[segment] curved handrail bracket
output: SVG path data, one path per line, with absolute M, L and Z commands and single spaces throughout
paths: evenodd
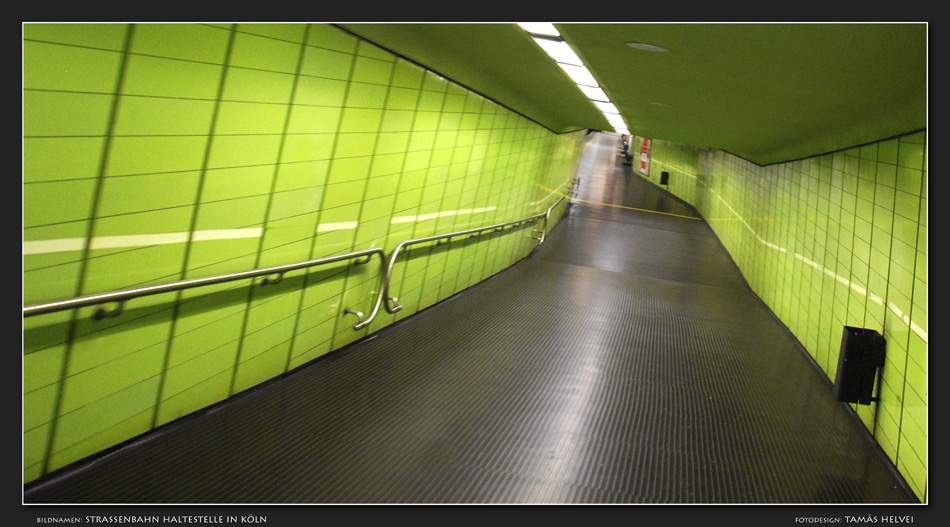
M 401 310 L 402 310 L 403 306 L 399 305 L 398 298 L 394 297 L 387 297 L 386 299 L 388 303 L 386 309 L 389 313 L 393 314 Z
M 261 282 L 261 285 L 273 285 L 279 283 L 283 280 L 284 274 L 282 273 L 277 273 L 275 277 L 265 276 Z
M 471 238 L 476 238 L 482 233 L 488 231 L 500 232 L 521 225 L 543 220 L 540 238 L 532 236 L 539 244 L 544 242 L 550 215 L 553 209 L 573 193 L 573 186 L 577 184 L 575 179 L 570 192 L 562 194 L 560 198 L 544 212 L 513 221 L 471 229 L 407 240 L 399 243 L 391 253 L 383 273 L 381 288 L 376 303 L 378 307 L 385 298 L 385 310 L 391 314 L 399 312 L 402 308 L 396 297 L 390 295 L 390 289 L 393 270 L 398 257 L 404 248 L 417 244 L 434 241 L 439 245 L 446 243 L 452 238 L 462 236 L 467 236 Z
M 346 314 L 351 314 L 356 316 L 358 320 L 358 326 L 364 322 L 364 315 L 362 312 L 349 307 L 346 307 L 343 312 Z
M 114 318 L 120 315 L 124 310 L 125 301 L 119 301 L 114 309 L 108 310 L 102 305 L 98 306 L 94 312 L 93 317 L 96 320 L 101 320 L 107 318 Z

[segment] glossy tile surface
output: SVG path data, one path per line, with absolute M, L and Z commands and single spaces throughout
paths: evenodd
M 833 398 L 829 382 L 796 341 L 752 293 L 706 223 L 690 207 L 632 174 L 617 158 L 615 137 L 602 134 L 585 150 L 575 201 L 545 242 L 530 257 L 486 281 L 285 376 L 246 391 L 225 404 L 167 425 L 101 458 L 28 488 L 26 502 L 161 503 L 902 503 L 915 501 L 857 418 Z
M 23 29 L 23 305 L 30 306 L 95 294 L 284 265 L 374 248 L 390 251 L 404 240 L 519 219 L 547 210 L 576 173 L 586 131 L 557 134 L 451 80 L 329 24 L 254 23 L 26 24 Z M 370 312 L 377 290 L 380 263 L 295 272 L 279 285 L 262 287 L 261 280 L 243 280 L 132 300 L 119 317 L 93 321 L 91 307 L 23 319 L 23 480 L 27 482 L 215 403 L 342 347 L 503 270 L 530 252 L 535 242 L 530 237 L 492 236 L 453 252 L 423 250 L 396 265 L 393 277 L 404 309 L 395 315 L 384 313 L 357 332 L 354 311 Z

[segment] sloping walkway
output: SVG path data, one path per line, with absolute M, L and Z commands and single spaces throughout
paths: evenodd
M 26 503 L 248 504 L 293 503 L 909 503 L 916 502 L 857 419 L 833 397 L 830 385 L 793 338 L 752 293 L 707 224 L 688 206 L 634 175 L 616 154 L 616 136 L 598 135 L 583 154 L 575 202 L 536 253 L 502 273 L 375 335 L 205 412 L 175 422 L 129 444 L 25 489 Z

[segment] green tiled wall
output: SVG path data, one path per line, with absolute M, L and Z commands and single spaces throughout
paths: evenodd
M 279 265 L 377 247 L 389 252 L 402 240 L 514 220 L 546 210 L 575 178 L 584 132 L 558 135 L 450 81 L 331 26 L 300 24 L 25 24 L 23 34 L 23 300 L 25 306 L 94 293 Z M 120 316 L 94 321 L 92 307 L 23 319 L 24 481 L 31 480 L 288 371 L 479 282 L 524 257 L 535 245 L 530 227 L 437 247 L 418 246 L 396 264 L 392 286 L 404 309 L 393 316 L 382 310 L 370 327 L 354 332 L 355 317 L 342 312 L 347 306 L 369 313 L 379 286 L 380 258 L 362 265 L 346 262 L 289 274 L 274 286 L 241 281 L 130 300 Z
M 886 364 L 882 374 L 879 403 L 851 405 L 918 496 L 926 502 L 927 486 L 927 168 L 924 131 L 851 149 L 802 160 L 760 167 L 728 153 L 653 140 L 649 180 L 659 186 L 662 170 L 670 173 L 667 190 L 695 206 L 710 224 L 754 290 L 792 332 L 833 382 L 835 377 L 844 325 L 875 329 L 887 338 Z

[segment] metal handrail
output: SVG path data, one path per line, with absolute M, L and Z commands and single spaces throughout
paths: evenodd
M 262 285 L 274 284 L 281 281 L 285 273 L 292 271 L 356 258 L 357 265 L 367 263 L 374 254 L 379 254 L 381 259 L 386 265 L 383 271 L 380 286 L 374 306 L 368 317 L 356 309 L 345 307 L 344 313 L 355 315 L 359 321 L 353 328 L 359 330 L 369 325 L 378 313 L 380 307 L 386 298 L 385 308 L 391 315 L 401 310 L 398 299 L 389 295 L 391 277 L 394 266 L 401 251 L 408 246 L 431 241 L 447 242 L 450 238 L 469 235 L 474 236 L 482 232 L 493 230 L 503 230 L 508 227 L 545 220 L 539 238 L 535 238 L 540 246 L 545 240 L 548 220 L 553 209 L 572 194 L 577 182 L 575 178 L 569 191 L 563 195 L 544 212 L 513 221 L 477 228 L 403 241 L 396 246 L 387 262 L 383 248 L 374 248 L 318 259 L 272 267 L 174 282 L 152 286 L 88 295 L 60 301 L 23 307 L 23 316 L 27 317 L 91 306 L 99 306 L 92 317 L 99 319 L 117 316 L 122 313 L 125 302 L 135 298 L 239 280 L 265 276 Z M 115 309 L 108 311 L 100 305 L 115 302 L 119 304 Z
M 383 273 L 382 284 L 373 314 L 375 314 L 383 300 L 386 300 L 385 308 L 389 313 L 394 314 L 401 310 L 403 306 L 399 305 L 396 297 L 390 296 L 390 285 L 393 269 L 400 252 L 406 247 L 420 243 L 447 240 L 441 243 L 447 243 L 448 239 L 461 236 L 473 236 L 479 233 L 492 230 L 502 230 L 507 227 L 531 223 L 543 219 L 545 223 L 542 227 L 540 238 L 533 238 L 539 241 L 536 247 L 541 245 L 545 241 L 548 220 L 553 209 L 572 194 L 576 180 L 571 187 L 570 191 L 564 194 L 544 212 L 517 220 L 488 226 L 403 241 L 397 245 L 391 254 Z M 369 323 L 373 319 L 370 317 L 365 324 Z
M 379 254 L 381 259 L 385 261 L 385 252 L 380 248 L 373 248 L 350 253 L 290 264 L 221 275 L 186 280 L 152 286 L 88 295 L 60 301 L 23 307 L 23 316 L 27 317 L 84 307 L 100 305 L 93 317 L 99 319 L 116 316 L 121 313 L 125 302 L 134 298 L 251 278 L 266 276 L 261 285 L 273 284 L 281 281 L 286 272 L 352 259 L 356 259 L 357 264 L 367 263 L 374 254 Z M 111 311 L 106 311 L 100 304 L 118 302 L 119 306 Z M 347 307 L 344 312 L 356 315 L 363 323 L 363 313 Z M 278 275 L 271 279 L 270 275 Z

